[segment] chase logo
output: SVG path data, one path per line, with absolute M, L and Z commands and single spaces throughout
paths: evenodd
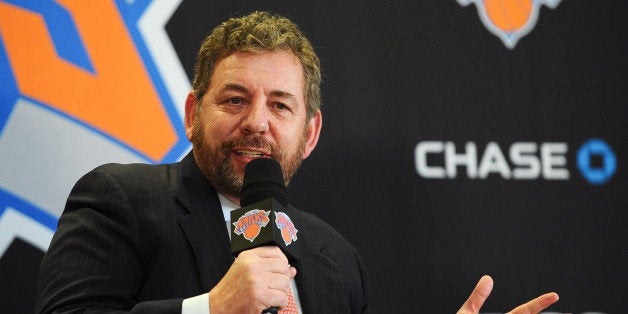
M 421 177 L 429 179 L 455 179 L 466 174 L 466 178 L 483 180 L 492 177 L 499 177 L 509 180 L 541 180 L 564 181 L 570 180 L 573 167 L 569 167 L 569 160 L 574 160 L 583 178 L 592 185 L 599 185 L 607 183 L 615 174 L 617 167 L 616 155 L 609 145 L 602 139 L 589 139 L 580 146 L 573 159 L 569 153 L 569 144 L 565 142 L 515 142 L 506 147 L 502 146 L 496 142 L 488 142 L 482 151 L 476 142 L 469 141 L 462 147 L 450 141 L 423 141 L 418 143 L 415 148 L 415 167 L 417 172 Z M 466 170 L 462 175 L 460 170 Z
M 460 5 L 465 6 L 475 2 L 479 15 L 482 22 L 489 31 L 501 39 L 505 46 L 510 49 L 514 49 L 518 41 L 529 33 L 535 26 L 537 22 L 540 8 L 543 4 L 552 9 L 556 8 L 561 0 L 456 0 Z
M 18 237 L 45 251 L 48 245 L 67 196 L 72 186 L 80 176 L 96 166 L 109 162 L 172 162 L 178 160 L 189 148 L 182 122 L 184 97 L 191 87 L 164 29 L 165 24 L 181 1 L 166 0 L 143 1 L 117 0 L 23 0 L 0 0 L 0 136 L 0 253 L 1 257 L 14 238 Z

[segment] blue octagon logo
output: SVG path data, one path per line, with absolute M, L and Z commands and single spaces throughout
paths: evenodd
M 584 178 L 590 183 L 594 185 L 600 185 L 606 183 L 613 176 L 616 171 L 617 166 L 616 155 L 607 143 L 600 139 L 590 139 L 582 145 L 578 151 L 576 156 L 577 164 Z M 600 158 L 601 162 L 594 165 L 591 162 L 593 158 Z

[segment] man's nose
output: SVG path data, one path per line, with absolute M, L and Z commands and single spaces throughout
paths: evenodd
M 269 114 L 268 109 L 266 105 L 266 101 L 260 97 L 256 97 L 249 105 L 243 122 L 241 127 L 243 132 L 247 134 L 251 134 L 262 133 L 267 132 L 269 127 Z

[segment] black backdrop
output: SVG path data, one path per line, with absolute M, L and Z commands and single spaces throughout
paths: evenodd
M 200 41 L 221 21 L 257 10 L 272 10 L 296 21 L 314 44 L 323 65 L 323 133 L 314 154 L 308 158 L 288 189 L 291 202 L 331 223 L 360 251 L 371 274 L 371 313 L 454 313 L 483 274 L 492 274 L 496 286 L 482 312 L 503 312 L 546 291 L 557 291 L 562 299 L 547 311 L 577 313 L 589 312 L 628 313 L 626 277 L 628 188 L 626 169 L 628 147 L 626 141 L 626 54 L 628 1 L 562 0 L 555 9 L 542 4 L 535 27 L 511 50 L 482 23 L 476 4 L 460 5 L 461 0 L 405 1 L 183 1 L 165 28 L 190 79 Z M 0 305 L 9 312 L 31 312 L 39 261 L 44 253 L 17 237 L 0 260 Z M 421 154 L 415 155 L 416 148 L 433 145 L 454 146 L 457 157 L 439 150 L 428 152 L 426 162 L 432 173 L 440 171 L 455 158 L 478 156 L 472 166 L 456 166 L 457 173 L 434 179 L 421 170 Z M 602 184 L 592 184 L 584 177 L 582 168 L 609 169 L 614 160 L 617 166 Z M 611 150 L 588 153 L 583 149 L 590 139 L 602 140 Z M 522 143 L 535 149 L 511 158 L 510 148 L 521 148 Z M 548 160 L 555 173 L 569 174 L 562 178 L 548 178 Z M 516 179 L 515 171 L 531 172 L 533 179 Z M 467 145 L 477 148 L 477 155 L 465 150 Z M 520 0 L 547 4 L 552 0 Z M 547 157 L 542 151 L 546 146 L 553 149 Z M 577 159 L 581 152 L 590 166 Z
M 209 4 L 199 1 L 184 1 L 166 27 L 190 78 L 199 43 L 219 21 L 256 10 L 270 10 L 292 18 L 311 39 L 321 59 L 323 70 L 323 132 L 318 148 L 305 163 L 289 189 L 292 203 L 321 217 L 341 231 L 362 253 L 370 272 L 373 297 L 371 310 L 376 313 L 391 312 L 453 313 L 459 307 L 482 274 L 492 274 L 496 287 L 483 312 L 503 312 L 545 291 L 558 291 L 562 300 L 548 310 L 579 313 L 589 311 L 616 313 L 626 312 L 626 211 L 628 204 L 626 174 L 626 72 L 626 1 L 565 0 L 554 10 L 542 5 L 536 27 L 511 50 L 482 25 L 475 5 L 463 7 L 455 1 L 233 1 Z M 508 161 L 508 148 L 514 142 L 565 143 L 568 147 L 565 158 L 568 180 L 535 179 L 529 180 L 505 179 L 497 172 L 484 179 L 469 178 L 460 166 L 456 178 L 430 179 L 417 174 L 414 147 L 424 141 L 454 142 L 460 155 L 468 141 L 477 144 L 478 162 L 487 143 L 496 142 Z M 578 148 L 589 138 L 601 138 L 613 149 L 618 164 L 614 176 L 604 185 L 590 185 L 579 172 L 575 158 Z M 435 166 L 443 160 L 431 160 Z

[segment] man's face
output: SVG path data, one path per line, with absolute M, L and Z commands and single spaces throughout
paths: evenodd
M 257 158 L 274 158 L 279 162 L 287 182 L 294 175 L 302 160 L 312 152 L 318 139 L 322 120 L 320 111 L 308 121 L 306 117 L 303 70 L 300 62 L 291 52 L 285 51 L 258 53 L 235 53 L 219 61 L 216 65 L 207 92 L 198 103 L 190 92 L 186 105 L 186 134 L 193 144 L 195 158 L 205 176 L 218 191 L 234 199 L 239 200 L 245 165 L 251 160 Z

